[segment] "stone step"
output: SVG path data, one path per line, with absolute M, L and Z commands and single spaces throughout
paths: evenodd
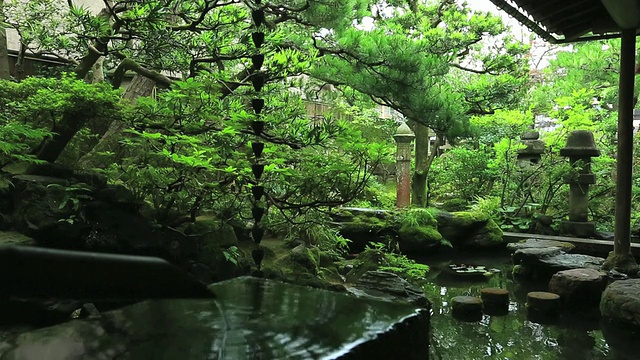
M 504 239 L 510 242 L 515 242 L 532 238 L 542 240 L 547 240 L 573 243 L 576 247 L 573 252 L 583 252 L 596 253 L 604 257 L 606 257 L 609 252 L 613 251 L 614 241 L 579 238 L 563 236 L 542 235 L 536 234 L 517 233 L 509 232 L 504 232 L 503 235 Z M 640 243 L 631 243 L 631 251 L 634 256 L 640 256 Z

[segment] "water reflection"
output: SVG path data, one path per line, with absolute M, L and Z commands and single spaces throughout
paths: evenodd
M 144 302 L 106 313 L 95 319 L 78 320 L 23 334 L 10 342 L 0 343 L 0 358 L 5 359 L 186 359 L 311 359 L 336 358 L 348 352 L 374 348 L 358 346 L 387 332 L 399 322 L 404 324 L 394 332 L 403 338 L 391 345 L 413 344 L 405 354 L 416 348 L 426 354 L 427 327 L 425 318 L 412 306 L 354 298 L 347 295 L 249 278 L 228 281 L 215 286 L 216 300 L 157 300 Z M 404 319 L 411 319 L 414 325 L 408 325 Z M 390 349 L 394 352 L 405 349 Z
M 510 276 L 512 264 L 509 255 L 505 253 L 490 255 L 455 255 L 446 259 L 421 259 L 421 262 L 431 265 L 430 283 L 424 287 L 433 304 L 431 354 L 431 359 L 470 359 L 541 359 L 545 360 L 562 359 L 615 359 L 601 331 L 598 317 L 581 314 L 563 314 L 558 324 L 544 325 L 527 320 L 526 304 L 526 293 L 530 291 L 546 291 L 546 284 L 535 284 L 523 286 L 513 281 Z M 509 313 L 504 316 L 492 316 L 484 315 L 479 322 L 469 323 L 455 320 L 450 313 L 450 299 L 456 296 L 480 296 L 480 289 L 490 287 L 506 288 L 510 293 Z M 445 269 L 452 263 L 462 263 L 497 268 L 500 272 L 480 282 L 476 282 L 451 276 Z

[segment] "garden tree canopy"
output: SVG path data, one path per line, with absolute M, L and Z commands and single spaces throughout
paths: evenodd
M 452 139 L 468 131 L 468 114 L 491 114 L 497 109 L 516 104 L 520 99 L 527 79 L 525 53 L 527 48 L 505 34 L 506 28 L 499 18 L 486 13 L 471 11 L 466 5 L 449 0 L 440 0 L 382 8 L 378 7 L 372 14 L 374 21 L 371 29 L 362 25 L 317 33 L 312 40 L 321 57 L 309 74 L 324 82 L 353 89 L 368 95 L 374 102 L 391 107 L 416 124 L 416 166 L 413 181 L 413 204 L 426 205 L 426 181 L 430 164 L 441 141 L 437 141 L 430 157 L 428 153 L 428 127 L 435 131 L 439 140 L 446 136 Z
M 34 51 L 59 57 L 74 66 L 76 79 L 85 79 L 100 57 L 104 57 L 104 67 L 113 70 L 112 86 L 118 89 L 127 70 L 148 78 L 169 89 L 160 93 L 157 100 L 142 97 L 134 106 L 123 105 L 123 110 L 105 118 L 123 118 L 131 136 L 121 137 L 126 151 L 116 154 L 107 150 L 101 154 L 105 170 L 152 203 L 160 220 L 176 219 L 172 210 L 195 217 L 199 209 L 217 207 L 217 212 L 232 215 L 248 207 L 237 197 L 243 187 L 252 187 L 247 144 L 254 137 L 249 125 L 254 118 L 247 105 L 252 95 L 250 77 L 251 57 L 253 53 L 251 7 L 240 1 L 105 1 L 105 10 L 96 15 L 72 4 L 53 0 L 37 1 L 14 1 L 6 9 L 7 20 L 19 33 L 23 41 Z M 367 181 L 370 168 L 386 154 L 383 147 L 366 143 L 359 134 L 342 121 L 334 120 L 319 124 L 311 124 L 306 117 L 300 98 L 288 91 L 279 80 L 305 71 L 316 53 L 312 50 L 303 53 L 291 47 L 289 38 L 312 34 L 324 29 L 345 27 L 369 12 L 369 1 L 335 1 L 319 2 L 289 1 L 284 4 L 263 3 L 267 15 L 266 40 L 261 52 L 266 53 L 265 65 L 267 82 L 264 92 L 268 108 L 264 119 L 267 123 L 262 140 L 268 143 L 264 150 L 267 165 L 263 179 L 268 187 L 269 201 L 280 209 L 338 205 L 355 198 Z M 68 149 L 86 146 L 81 136 L 71 141 L 91 121 L 104 118 L 90 107 L 78 113 L 59 113 L 52 119 L 58 136 L 44 139 L 37 153 L 39 159 L 54 162 Z M 20 99 L 7 114 L 8 122 L 26 99 Z M 72 88 L 79 86 L 68 76 L 63 79 Z M 54 99 L 60 95 L 42 90 Z
M 117 88 L 121 85 L 123 76 L 129 71 L 151 78 L 160 86 L 170 87 L 177 78 L 192 78 L 203 72 L 215 74 L 215 81 L 220 85 L 217 90 L 220 97 L 225 97 L 240 87 L 249 85 L 249 58 L 251 54 L 251 9 L 240 0 L 222 1 L 146 0 L 133 2 L 126 0 L 104 1 L 105 7 L 99 14 L 93 14 L 82 7 L 56 0 L 11 1 L 6 7 L 7 22 L 13 26 L 29 49 L 37 53 L 56 56 L 72 65 L 78 79 L 84 79 L 99 58 L 105 57 L 105 66 L 113 71 L 112 85 Z M 374 2 L 362 0 L 310 2 L 297 0 L 282 4 L 264 3 L 267 20 L 267 51 L 274 55 L 266 57 L 267 78 L 274 80 L 297 73 L 307 67 L 314 51 L 303 55 L 293 50 L 289 43 L 294 34 L 307 38 L 322 29 L 341 29 L 371 12 Z M 60 141 L 52 146 L 48 159 L 55 159 L 66 144 Z
M 575 44 L 564 48 L 560 51 L 556 52 L 556 56 L 542 72 L 542 77 L 539 85 L 534 89 L 531 99 L 531 108 L 538 114 L 547 112 L 553 109 L 557 98 L 569 96 L 577 92 L 586 90 L 587 101 L 592 105 L 595 99 L 603 110 L 616 110 L 618 105 L 618 96 L 620 39 L 609 39 Z

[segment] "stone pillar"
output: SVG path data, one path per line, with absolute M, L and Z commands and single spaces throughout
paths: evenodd
M 8 45 L 6 33 L 6 29 L 4 27 L 0 22 L 0 79 L 4 79 L 6 80 L 10 79 L 9 59 L 8 54 Z M 2 3 L 0 0 L 0 4 Z
M 560 155 L 568 157 L 572 165 L 581 160 L 583 165 L 577 177 L 571 177 L 564 180 L 570 187 L 569 204 L 569 220 L 561 223 L 561 232 L 565 234 L 569 234 L 581 237 L 593 237 L 595 234 L 595 223 L 588 220 L 589 184 L 595 184 L 595 175 L 591 173 L 590 166 L 592 157 L 600 156 L 600 152 L 596 147 L 593 135 L 590 131 L 583 130 L 579 130 L 571 132 L 567 139 L 567 144 L 565 148 L 560 149 Z
M 545 145 L 543 141 L 539 139 L 539 133 L 536 131 L 528 131 L 521 136 L 521 143 L 526 146 L 525 148 L 518 150 L 517 163 L 520 168 L 525 169 L 537 166 L 539 164 L 541 157 L 545 150 Z
M 415 136 L 405 122 L 398 127 L 395 135 L 393 136 L 397 144 L 396 163 L 397 189 L 397 198 L 396 205 L 398 208 L 407 207 L 410 203 L 411 185 L 411 160 L 412 142 Z

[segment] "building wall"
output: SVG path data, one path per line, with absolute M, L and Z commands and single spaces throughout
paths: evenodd
M 96 14 L 100 12 L 104 7 L 104 2 L 101 0 L 73 0 L 73 2 L 76 6 L 80 6 L 85 8 Z M 7 29 L 7 44 L 9 51 L 16 52 L 20 49 L 20 38 L 17 32 L 13 29 Z M 67 0 L 59 0 L 63 4 L 67 4 Z

